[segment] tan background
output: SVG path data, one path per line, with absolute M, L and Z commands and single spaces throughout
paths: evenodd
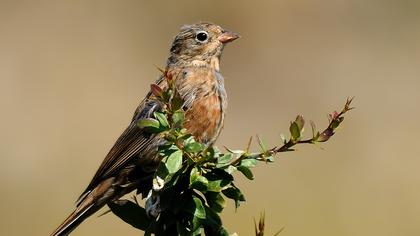
M 253 235 L 252 219 L 265 209 L 269 236 L 284 226 L 283 236 L 307 235 L 322 236 L 420 235 L 420 153 L 418 141 L 420 111 L 418 103 L 420 99 L 420 1 L 354 0 L 295 0 L 246 2 L 242 1 L 174 1 L 160 4 L 149 1 L 1 1 L 0 5 L 0 159 L 0 235 L 48 235 L 73 208 L 73 203 L 90 179 L 104 156 L 131 118 L 132 112 L 158 75 L 155 65 L 164 66 L 172 38 L 182 24 L 203 20 L 215 22 L 241 34 L 243 38 L 227 47 L 222 60 L 222 69 L 230 99 L 229 110 L 224 131 L 218 143 L 235 148 L 242 148 L 250 135 L 260 134 L 272 145 L 279 143 L 279 133 L 287 131 L 289 121 L 299 113 L 323 126 L 326 122 L 326 114 L 341 107 L 347 96 L 355 96 L 356 110 L 349 115 L 340 131 L 322 150 L 315 147 L 301 147 L 298 152 L 281 155 L 273 165 L 262 164 L 255 169 L 256 180 L 249 183 L 238 175 L 239 186 L 243 188 L 248 200 L 235 214 L 231 203 L 223 216 L 226 226 L 242 235 Z M 137 231 L 110 214 L 100 218 L 91 217 L 73 235 L 140 235 Z

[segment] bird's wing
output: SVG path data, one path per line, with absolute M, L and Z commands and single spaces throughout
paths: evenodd
M 112 176 L 116 172 L 120 170 L 134 158 L 138 156 L 142 151 L 150 147 L 151 143 L 156 141 L 151 134 L 145 132 L 137 126 L 137 122 L 141 119 L 151 117 L 155 111 L 159 111 L 161 108 L 160 104 L 156 101 L 150 99 L 151 93 L 149 93 L 136 110 L 136 111 L 130 124 L 117 140 L 103 161 L 89 184 L 77 201 L 78 203 L 97 185 L 103 180 Z M 157 82 L 158 84 L 162 84 L 163 79 L 161 77 Z

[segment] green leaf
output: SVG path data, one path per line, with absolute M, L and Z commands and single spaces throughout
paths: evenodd
M 144 118 L 146 119 L 141 119 L 137 122 L 137 126 L 142 129 L 146 130 L 147 132 L 154 133 L 158 133 L 162 130 L 159 129 L 160 125 L 158 120 L 151 118 Z
M 208 189 L 206 190 L 213 192 L 219 192 L 221 191 L 223 186 L 222 185 L 222 181 L 224 180 L 216 180 L 212 181 L 209 181 L 208 184 Z
M 208 149 L 208 150 L 212 152 L 213 154 L 213 156 L 218 156 L 222 153 L 221 152 L 216 146 L 213 146 Z
M 297 123 L 296 122 L 292 122 L 290 128 L 291 135 L 293 140 L 299 140 L 299 139 L 301 135 L 301 133 Z
M 206 218 L 204 222 L 203 223 L 205 235 L 210 235 L 219 236 L 221 235 L 222 225 L 222 221 L 219 214 L 210 208 L 206 206 L 205 205 L 206 213 Z
M 183 153 L 182 150 L 179 150 L 172 152 L 168 157 L 165 163 L 165 165 L 170 175 L 171 174 L 176 173 L 182 166 L 183 157 Z
M 201 200 L 201 199 L 194 195 L 194 191 L 190 191 L 186 192 L 186 202 L 182 210 L 191 214 L 191 216 L 203 219 L 205 218 L 205 211 L 204 206 Z
M 209 206 L 212 210 L 216 212 L 221 213 L 223 209 L 224 209 L 226 205 L 225 201 L 223 197 L 220 193 L 213 192 L 209 192 L 205 194 L 206 199 Z
M 230 236 L 229 232 L 224 228 L 222 228 L 219 233 L 219 236 Z
M 166 177 L 169 173 L 168 169 L 166 168 L 165 163 L 160 163 L 160 164 L 156 170 L 155 175 L 155 176 L 159 176 L 161 179 L 165 179 Z
M 230 165 L 225 169 L 224 170 L 229 174 L 231 174 L 235 172 L 236 170 L 237 172 L 237 168 L 234 166 Z
M 169 125 L 166 115 L 160 112 L 154 112 L 155 119 L 156 118 L 157 118 L 160 124 L 163 128 L 168 128 L 169 126 Z
M 203 150 L 203 145 L 201 143 L 197 142 L 192 142 L 188 144 L 184 147 L 184 150 L 187 152 L 193 153 L 197 153 Z
M 192 169 L 190 176 L 190 188 L 196 189 L 204 193 L 207 191 L 208 185 L 208 180 L 198 172 L 197 168 L 196 167 Z
M 141 207 L 137 204 L 131 201 L 127 200 L 119 200 L 112 202 L 108 203 L 108 205 L 111 211 L 117 216 L 125 222 L 140 230 L 144 231 L 148 229 L 152 222 L 148 216 L 147 215 L 145 209 Z
M 231 184 L 233 180 L 233 176 L 223 170 L 217 169 L 216 169 L 211 173 L 206 175 L 206 179 L 207 178 L 209 182 L 208 187 L 208 191 L 215 192 L 219 192 L 224 188 L 230 184 Z
M 218 228 L 222 226 L 222 222 L 220 217 L 215 210 L 208 207 L 204 207 L 206 208 L 206 223 L 207 225 L 211 225 L 214 228 Z
M 300 131 L 302 132 L 304 127 L 305 121 L 302 115 L 298 115 L 295 120 L 295 122 L 297 125 Z
M 242 161 L 241 159 L 240 166 L 241 166 L 249 168 L 255 167 L 257 164 L 257 160 L 253 159 L 243 159 Z
M 191 169 L 190 174 L 190 184 L 198 177 L 196 176 L 200 176 L 201 175 L 197 167 L 195 167 Z
M 192 196 L 195 206 L 194 214 L 193 215 L 198 218 L 200 219 L 204 219 L 206 218 L 206 214 L 204 206 L 200 198 L 196 197 L 197 196 Z
M 184 140 L 183 143 L 184 146 L 188 145 L 188 144 L 196 142 L 194 138 L 195 137 L 189 134 L 186 134 L 182 136 Z
M 223 194 L 227 197 L 234 200 L 235 202 L 235 206 L 237 209 L 240 205 L 240 202 L 244 202 L 245 201 L 245 197 L 244 196 L 238 188 L 234 186 L 232 186 L 222 191 Z
M 193 181 L 190 185 L 191 188 L 196 189 L 204 193 L 207 192 L 208 184 L 208 180 L 203 176 L 197 176 L 195 180 L 193 180 Z
M 193 225 L 193 230 L 192 234 L 185 234 L 185 236 L 189 236 L 189 235 L 193 236 L 197 236 L 201 235 L 202 219 L 201 219 L 197 217 L 193 217 L 192 223 Z
M 185 117 L 184 111 L 182 110 L 178 110 L 174 112 L 172 116 L 173 123 L 176 125 L 182 125 L 184 121 Z
M 155 173 L 153 180 L 153 184 L 159 189 L 163 187 L 163 184 L 164 186 L 167 181 L 168 183 L 170 179 L 169 176 L 169 172 L 165 164 L 166 163 L 160 163 Z M 161 179 L 162 181 L 163 179 L 164 183 L 161 183 Z M 159 178 L 160 180 L 158 180 Z
M 209 179 L 208 189 L 206 189 L 210 192 L 220 192 L 223 188 L 231 183 L 231 180 L 225 179 L 218 179 L 220 180 L 216 180 L 210 181 Z
M 345 118 L 341 117 L 337 117 L 339 118 L 334 119 L 331 124 L 332 129 L 336 129 L 340 124 L 343 120 Z
M 217 158 L 217 162 L 216 167 L 219 168 L 225 166 L 231 162 L 233 158 L 233 155 L 231 153 L 228 153 L 224 154 L 224 155 Z
M 252 171 L 247 167 L 243 166 L 238 166 L 237 168 L 240 172 L 244 174 L 244 176 L 251 180 L 255 179 L 254 178 Z

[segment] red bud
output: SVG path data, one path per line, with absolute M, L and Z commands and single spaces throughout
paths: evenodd
M 159 85 L 155 84 L 151 84 L 150 86 L 152 94 L 157 97 L 160 97 L 162 95 L 163 91 L 162 89 Z

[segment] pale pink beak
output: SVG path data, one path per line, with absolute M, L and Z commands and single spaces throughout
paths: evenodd
M 231 42 L 241 37 L 239 35 L 235 33 L 230 31 L 225 31 L 227 32 L 222 33 L 218 38 L 219 41 L 224 44 L 227 43 Z

